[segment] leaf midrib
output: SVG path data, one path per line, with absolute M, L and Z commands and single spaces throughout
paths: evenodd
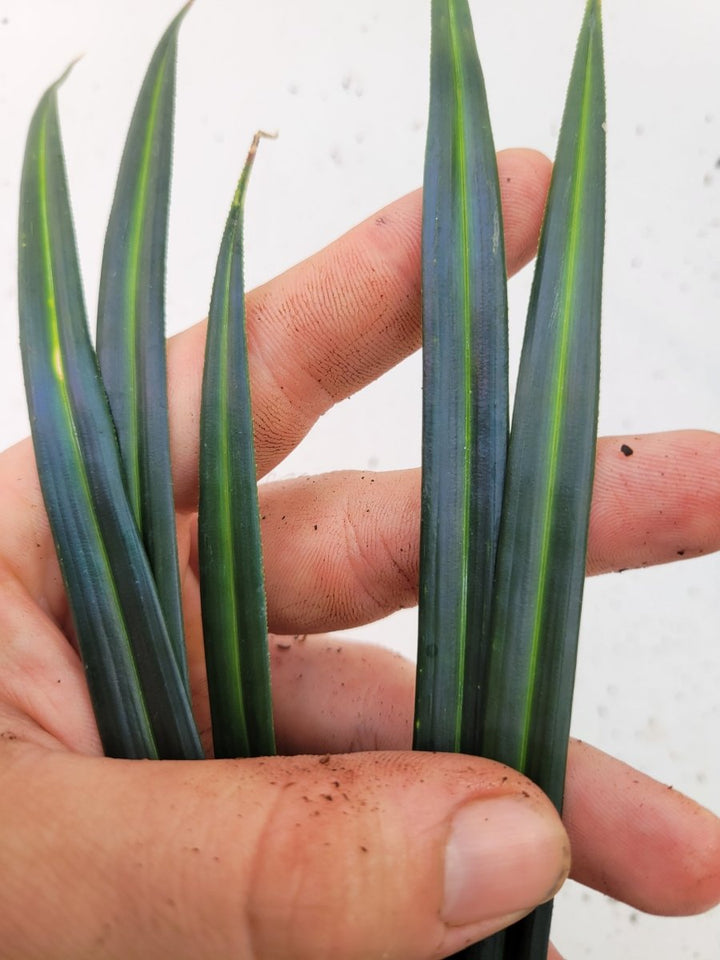
M 143 410 L 137 401 L 138 395 L 137 369 L 142 361 L 142 345 L 138 341 L 139 313 L 137 300 L 142 263 L 142 253 L 145 228 L 143 212 L 146 207 L 153 141 L 161 93 L 165 80 L 168 57 L 167 50 L 162 59 L 153 90 L 148 122 L 146 126 L 140 169 L 133 205 L 132 226 L 129 245 L 131 251 L 130 264 L 127 279 L 128 328 L 127 335 L 130 339 L 131 348 L 126 351 L 126 373 L 129 392 L 134 401 L 128 426 L 132 433 L 127 448 L 132 460 L 126 467 L 132 507 L 139 528 L 143 528 L 141 478 L 141 461 L 140 438 L 142 434 Z
M 456 93 L 455 106 L 456 141 L 453 160 L 457 167 L 458 182 L 460 186 L 459 203 L 460 207 L 459 228 L 462 257 L 462 279 L 461 296 L 463 343 L 462 357 L 464 432 L 462 475 L 461 588 L 458 630 L 459 642 L 458 657 L 460 668 L 457 672 L 457 685 L 455 699 L 454 745 L 456 750 L 460 750 L 463 709 L 464 679 L 467 640 L 468 612 L 468 561 L 470 533 L 470 477 L 473 441 L 471 412 L 472 372 L 471 356 L 472 336 L 469 215 L 467 192 L 467 165 L 464 146 L 466 134 L 465 119 L 465 92 L 462 73 L 459 31 L 454 2 L 449 3 L 450 42 L 453 53 L 454 88 Z
M 219 371 L 217 396 L 219 401 L 220 417 L 219 456 L 220 462 L 218 466 L 222 482 L 220 494 L 221 498 L 222 528 L 226 535 L 220 540 L 223 544 L 223 563 L 226 567 L 225 576 L 229 575 L 229 588 L 231 592 L 231 602 L 229 606 L 233 613 L 231 624 L 225 626 L 232 631 L 232 642 L 229 637 L 224 640 L 225 649 L 229 652 L 232 659 L 232 671 L 237 681 L 237 695 L 242 705 L 241 709 L 244 716 L 244 700 L 240 676 L 239 645 L 236 585 L 237 581 L 236 558 L 232 543 L 228 544 L 232 522 L 232 478 L 230 468 L 230 458 L 229 404 L 223 400 L 228 396 L 228 351 L 232 270 L 232 259 L 229 258 L 223 286 L 221 349 L 220 353 L 222 360 Z M 236 223 L 229 249 L 234 245 L 235 232 L 238 228 Z

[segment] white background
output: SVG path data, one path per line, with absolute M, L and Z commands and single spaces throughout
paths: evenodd
M 169 330 L 178 331 L 205 315 L 221 227 L 249 141 L 256 127 L 280 131 L 278 142 L 263 144 L 250 188 L 247 219 L 247 278 L 250 286 L 270 278 L 421 182 L 428 85 L 429 3 L 418 0 L 264 0 L 198 0 L 182 28 L 178 88 L 177 140 L 168 274 Z M 720 168 L 720 5 L 714 0 L 606 0 L 604 7 L 608 93 L 608 213 L 601 433 L 629 433 L 688 427 L 720 430 Z M 61 93 L 61 111 L 89 305 L 95 302 L 101 243 L 127 123 L 152 48 L 180 4 L 167 0 L 0 0 L 0 447 L 6 446 L 27 432 L 17 339 L 15 251 L 19 175 L 26 127 L 39 96 L 74 57 L 84 54 Z M 720 655 L 720 563 L 717 557 L 596 579 L 587 588 L 573 731 L 720 811 Z M 498 147 L 528 145 L 553 153 L 583 0 L 476 0 L 472 5 Z M 281 475 L 348 467 L 385 469 L 419 464 L 419 362 L 414 356 L 390 375 L 324 417 L 309 440 L 276 472 Z M 720 955 L 720 912 L 681 921 L 646 917 L 568 884 L 556 911 L 556 941 L 567 957 L 714 960 Z M 368 629 L 367 635 L 411 653 L 414 642 L 413 612 Z M 518 346 L 530 278 L 528 270 L 511 284 L 512 340 Z

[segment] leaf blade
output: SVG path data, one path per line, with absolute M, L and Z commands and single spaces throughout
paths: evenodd
M 605 212 L 605 104 L 600 0 L 588 0 L 573 64 L 539 250 L 520 365 L 508 455 L 507 476 L 499 543 L 483 730 L 483 754 L 519 769 L 536 782 L 561 811 L 584 580 L 590 504 L 595 457 L 599 386 L 601 294 Z M 485 958 L 503 956 L 538 959 L 546 956 L 552 905 L 547 903 L 524 920 L 479 947 L 474 956 Z
M 467 0 L 434 0 L 432 6 L 431 93 L 424 182 L 423 225 L 423 470 L 421 533 L 421 576 L 415 733 L 414 748 L 475 751 L 475 731 L 484 658 L 482 639 L 487 629 L 508 430 L 507 367 L 507 293 L 498 175 L 484 85 Z
M 88 332 L 57 112 L 57 88 L 63 77 L 41 99 L 30 126 L 22 175 L 19 233 L 19 292 L 21 349 L 32 431 L 41 485 L 72 612 L 101 738 L 108 755 L 134 757 L 202 755 L 187 697 L 176 703 L 174 685 L 180 682 L 149 570 L 124 490 L 115 433 Z M 149 706 L 142 685 L 157 695 L 161 710 Z M 162 653 L 169 657 L 173 670 L 169 683 L 162 669 Z M 155 642 L 138 651 L 137 636 L 150 636 Z
M 172 159 L 173 123 L 178 32 L 190 5 L 186 4 L 172 21 L 154 51 L 137 100 L 126 141 L 105 240 L 98 303 L 97 336 L 98 357 L 120 443 L 127 484 L 128 494 L 151 564 L 168 629 L 186 687 L 188 683 L 169 440 L 165 332 L 165 272 Z
M 489 682 L 500 682 L 505 664 L 514 663 L 512 651 L 523 652 L 527 676 L 535 679 L 542 668 L 543 628 L 552 625 L 554 638 L 578 633 L 595 444 L 599 379 L 599 348 L 604 218 L 604 92 L 599 6 L 590 0 L 580 37 L 543 230 L 518 383 L 508 461 L 508 475 L 498 560 L 498 584 L 493 629 L 493 653 L 503 651 L 495 660 Z M 504 738 L 499 695 L 491 693 L 491 719 L 495 722 L 498 749 L 521 769 L 534 769 L 529 746 L 532 726 L 533 686 L 515 673 L 506 675 L 521 707 L 521 734 L 512 747 Z M 525 496 L 531 478 L 541 495 Z
M 200 470 L 199 547 L 202 613 L 215 757 L 267 755 L 275 753 L 267 635 L 267 623 L 257 490 L 245 320 L 243 210 L 247 183 L 261 134 L 256 134 L 235 193 L 221 244 L 210 307 L 202 393 Z

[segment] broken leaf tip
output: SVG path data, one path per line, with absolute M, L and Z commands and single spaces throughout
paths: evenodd
M 267 132 L 259 129 L 255 134 L 251 143 L 240 179 L 237 186 L 233 204 L 235 206 L 241 206 L 243 201 L 249 175 L 255 159 L 259 144 L 262 139 L 275 139 L 279 136 L 277 132 Z

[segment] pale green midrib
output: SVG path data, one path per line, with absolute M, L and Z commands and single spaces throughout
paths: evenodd
M 71 440 L 73 455 L 85 505 L 84 515 L 90 516 L 95 535 L 95 539 L 105 575 L 105 583 L 109 586 L 113 605 L 116 611 L 116 621 L 122 624 L 125 643 L 128 655 L 127 660 L 133 671 L 136 686 L 139 690 L 139 679 L 119 598 L 108 555 L 99 527 L 98 520 L 92 497 L 89 480 L 80 448 L 65 373 L 65 357 L 61 347 L 55 293 L 55 281 L 51 250 L 52 245 L 49 218 L 47 176 L 47 114 L 42 119 L 39 147 L 39 193 L 42 240 L 43 266 L 46 288 L 46 302 L 49 312 L 49 333 L 56 362 L 60 367 L 59 375 L 53 377 L 60 395 L 65 420 L 68 426 L 67 434 Z M 140 705 L 143 711 L 146 731 L 150 732 L 150 721 L 144 697 L 140 697 Z
M 545 501 L 543 509 L 542 539 L 538 583 L 535 596 L 531 649 L 523 712 L 523 732 L 517 768 L 524 770 L 527 762 L 536 676 L 538 668 L 542 628 L 542 613 L 545 603 L 548 575 L 552 507 L 557 477 L 562 415 L 562 404 L 568 361 L 571 319 L 571 302 L 567 292 L 574 286 L 574 278 L 577 267 L 583 187 L 586 169 L 586 143 L 590 110 L 589 103 L 593 86 L 592 77 L 593 43 L 591 34 L 588 38 L 588 47 L 580 129 L 577 144 L 577 172 L 573 188 L 567 262 L 562 300 L 561 340 L 556 375 L 553 379 L 555 389 L 552 404 L 552 426 L 550 442 L 548 479 L 545 488 Z
M 156 125 L 160 98 L 164 84 L 169 53 L 167 51 L 163 57 L 153 89 L 150 112 L 146 126 L 139 176 L 133 205 L 132 222 L 129 243 L 130 253 L 126 292 L 128 312 L 127 327 L 128 348 L 126 352 L 126 373 L 132 405 L 128 426 L 131 432 L 126 449 L 131 460 L 126 466 L 131 503 L 138 527 L 143 531 L 146 521 L 142 513 L 141 464 L 142 454 L 140 449 L 141 425 L 143 418 L 143 407 L 138 396 L 137 369 L 136 359 L 142 346 L 138 338 L 138 307 L 137 303 L 144 236 L 144 222 L 143 211 L 147 198 L 153 138 Z
M 454 152 L 454 158 L 458 165 L 458 179 L 462 192 L 460 199 L 460 229 L 463 273 L 462 288 L 463 354 L 462 358 L 464 415 L 464 432 L 461 548 L 463 563 L 461 571 L 461 592 L 458 629 L 459 648 L 458 652 L 459 664 L 455 702 L 454 747 L 459 751 L 461 742 L 467 639 L 468 609 L 468 562 L 470 530 L 470 476 L 473 440 L 470 394 L 472 389 L 471 372 L 472 319 L 470 314 L 471 288 L 469 245 L 470 230 L 469 225 L 467 189 L 467 167 L 464 147 L 465 143 L 464 90 L 460 47 L 454 2 L 450 0 L 449 19 L 454 81 L 456 95 L 455 114 L 456 132 L 455 143 L 461 147 Z

